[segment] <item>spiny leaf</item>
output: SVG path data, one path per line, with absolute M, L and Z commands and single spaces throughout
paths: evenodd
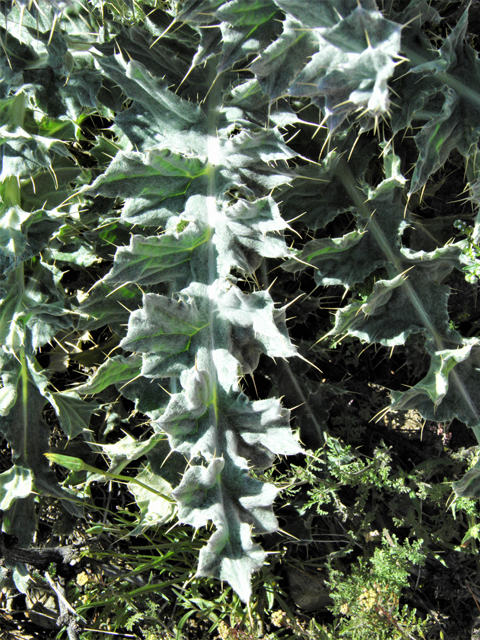
M 179 517 L 181 521 L 196 527 L 204 526 L 211 520 L 218 529 L 201 552 L 197 574 L 213 576 L 228 581 L 235 589 L 244 602 L 248 602 L 251 593 L 250 578 L 252 572 L 259 569 L 264 561 L 265 555 L 260 546 L 252 543 L 251 535 L 252 525 L 259 532 L 274 531 L 278 526 L 271 510 L 271 504 L 277 492 L 273 486 L 264 484 L 248 476 L 246 470 L 240 469 L 222 458 L 214 458 L 207 467 L 195 466 L 188 469 L 179 486 L 173 493 L 179 503 Z
M 476 339 L 464 340 L 464 345 L 460 345 L 456 348 L 452 348 L 440 350 L 436 349 L 431 341 L 427 345 L 427 350 L 431 356 L 430 367 L 426 376 L 418 383 L 403 393 L 397 392 L 392 394 L 395 409 L 407 409 L 413 406 L 421 412 L 424 417 L 440 422 L 450 421 L 455 417 L 471 427 L 477 427 L 480 423 L 479 365 L 480 361 L 480 347 Z
M 413 268 L 405 274 L 401 274 L 390 280 L 379 280 L 375 282 L 372 292 L 365 301 L 354 301 L 337 312 L 332 335 L 350 334 L 369 342 L 378 342 L 387 346 L 404 344 L 407 337 L 413 333 L 424 332 L 428 337 L 451 336 L 447 308 L 448 297 L 450 292 L 449 287 L 440 283 L 452 267 L 439 261 L 424 265 L 418 263 L 412 264 Z

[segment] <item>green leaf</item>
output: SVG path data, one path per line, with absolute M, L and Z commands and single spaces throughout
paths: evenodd
M 306 66 L 309 60 L 318 52 L 319 44 L 317 32 L 303 29 L 303 23 L 288 15 L 283 23 L 283 33 L 270 46 L 266 48 L 250 66 L 250 70 L 254 73 L 261 87 L 273 100 L 285 94 Z
M 26 595 L 31 588 L 33 580 L 26 566 L 22 563 L 16 563 L 13 569 L 12 573 L 12 577 L 15 584 L 19 592 Z
M 143 152 L 150 148 L 168 148 L 177 152 L 201 155 L 204 147 L 204 138 L 207 133 L 207 119 L 203 111 L 199 106 L 180 98 L 172 91 L 168 89 L 169 82 L 152 76 L 143 65 L 134 60 L 126 64 L 121 55 L 104 58 L 100 58 L 99 62 L 110 78 L 119 84 L 125 92 L 135 103 L 116 117 L 116 123 L 128 137 L 136 149 Z M 145 51 L 152 55 L 146 43 Z
M 3 345 L 0 351 L 0 372 L 2 385 L 0 388 L 0 416 L 6 416 L 16 401 L 17 395 L 17 390 L 21 373 L 21 369 L 20 364 L 13 354 L 6 351 Z
M 260 546 L 251 541 L 252 524 L 258 532 L 271 532 L 277 528 L 276 520 L 271 509 L 271 505 L 278 491 L 271 485 L 263 484 L 248 476 L 245 469 L 240 469 L 222 458 L 213 458 L 207 467 L 198 466 L 190 467 L 185 474 L 179 487 L 172 493 L 179 503 L 178 513 L 180 521 L 198 528 L 212 521 L 217 529 L 200 553 L 198 576 L 213 576 L 230 583 L 244 602 L 248 602 L 251 594 L 250 577 L 252 572 L 259 569 L 263 564 L 265 555 Z
M 21 267 L 9 273 L 4 283 L 0 282 L 0 342 L 15 352 L 22 346 L 29 345 L 34 349 L 38 348 L 51 340 L 57 331 L 69 328 L 72 323 L 72 317 L 66 313 L 64 295 L 62 291 L 56 286 L 55 277 L 52 271 L 41 262 L 37 262 L 30 276 L 30 286 L 24 287 L 23 276 L 23 271 Z M 25 338 L 25 331 L 28 326 L 29 331 Z
M 461 480 L 453 483 L 453 488 L 457 497 L 462 497 L 478 499 L 480 496 L 480 464 L 478 461 L 463 477 Z
M 365 135 L 356 140 L 356 131 L 349 131 L 348 134 L 343 133 L 337 137 L 337 148 L 328 153 L 318 164 L 310 164 L 295 168 L 295 178 L 292 183 L 278 189 L 278 199 L 282 201 L 282 210 L 288 213 L 288 220 L 294 220 L 299 217 L 301 223 L 313 230 L 323 228 L 337 216 L 355 209 L 355 203 L 350 194 L 346 189 L 338 174 L 338 164 L 341 158 L 348 157 L 348 166 L 352 174 L 353 179 L 357 182 L 365 182 L 365 172 L 373 154 L 377 153 L 374 145 Z
M 125 335 L 125 327 L 128 322 L 130 311 L 139 307 L 142 300 L 142 294 L 138 287 L 131 285 L 120 286 L 113 290 L 108 286 L 99 281 L 92 289 L 89 295 L 81 303 L 78 310 L 81 314 L 79 325 L 80 330 L 92 330 L 100 327 L 109 326 L 119 336 Z
M 456 418 L 471 427 L 477 427 L 480 423 L 480 394 L 479 390 L 480 376 L 479 372 L 480 358 L 480 345 L 476 339 L 464 340 L 464 345 L 456 348 L 437 350 L 430 341 L 427 345 L 427 350 L 431 356 L 430 367 L 427 375 L 414 386 L 402 393 L 396 391 L 392 395 L 394 409 L 408 409 L 414 406 L 425 418 L 439 422 L 446 422 Z
M 145 237 L 132 234 L 129 247 L 120 247 L 116 253 L 113 269 L 103 281 L 108 284 L 122 284 L 134 282 L 141 286 L 163 282 L 179 282 L 184 285 L 188 280 L 191 273 L 190 266 L 190 260 L 196 248 L 208 240 L 208 229 L 201 233 L 194 223 L 185 221 L 186 228 L 179 233 L 175 230 L 169 231 L 161 236 Z M 181 228 L 183 222 L 179 221 L 177 226 Z
M 221 25 L 222 37 L 220 42 L 222 49 L 222 57 L 218 67 L 219 72 L 226 71 L 232 67 L 237 61 L 264 50 L 277 35 L 278 28 L 277 23 L 281 15 L 278 8 L 272 0 L 256 0 L 246 3 L 241 0 L 233 0 L 220 6 L 216 13 L 216 17 L 222 21 Z M 199 50 L 193 62 L 198 64 L 207 57 Z M 204 34 L 208 30 L 202 30 Z
M 88 429 L 90 425 L 90 419 L 92 414 L 98 406 L 96 403 L 88 403 L 79 397 L 76 392 L 69 391 L 69 392 L 64 391 L 62 392 L 51 392 L 45 394 L 50 403 L 53 407 L 57 415 L 62 428 L 69 438 L 73 438 Z
M 17 205 L 1 212 L 0 223 L 0 267 L 2 273 L 6 273 L 17 266 L 22 261 L 21 256 L 26 254 L 27 239 L 21 230 L 22 224 L 29 219 L 29 213 L 22 211 Z
M 469 149 L 465 146 L 464 137 L 465 133 L 464 120 L 458 107 L 459 99 L 456 93 L 448 87 L 443 90 L 444 102 L 440 113 L 423 126 L 421 131 L 415 138 L 420 153 L 411 180 L 409 195 L 414 193 L 423 187 L 431 175 L 443 166 L 453 149 L 458 148 L 467 153 Z
M 144 353 L 142 374 L 151 377 L 174 375 L 169 360 L 172 355 L 183 354 L 189 358 L 178 360 L 177 376 L 191 360 L 187 353 L 192 353 L 203 340 L 207 340 L 212 331 L 222 336 L 227 326 L 232 325 L 231 336 L 225 338 L 221 347 L 230 351 L 238 360 L 245 372 L 254 370 L 262 352 L 275 357 L 289 357 L 295 355 L 295 351 L 289 342 L 284 324 L 284 312 L 275 310 L 268 292 L 256 292 L 249 295 L 242 293 L 236 286 L 222 291 L 224 284 L 220 281 L 210 289 L 204 285 L 194 284 L 182 291 L 177 300 L 154 294 L 145 294 L 142 309 L 133 312 L 130 316 L 127 337 L 120 343 L 125 350 Z M 209 305 L 213 305 L 213 315 Z
M 54 155 L 67 156 L 68 152 L 62 141 L 52 138 L 46 138 L 41 136 L 29 134 L 20 127 L 2 126 L 0 130 L 0 144 L 3 156 L 2 163 L 2 170 L 0 174 L 1 183 L 8 177 L 15 176 L 21 179 L 28 177 L 38 170 L 47 169 L 51 166 Z
M 0 474 L 0 509 L 3 511 L 9 509 L 11 505 L 15 500 L 27 497 L 31 492 L 33 488 L 32 475 L 30 469 L 18 465 L 14 465 L 7 471 Z
M 172 520 L 176 510 L 174 505 L 170 502 L 143 487 L 132 482 L 128 484 L 129 491 L 134 495 L 136 503 L 140 511 L 138 518 L 138 524 L 130 535 L 138 535 L 147 528 L 154 527 Z M 136 476 L 136 480 L 138 480 L 159 492 L 168 495 L 172 492 L 172 487 L 168 482 L 156 474 L 152 472 L 150 468 L 146 467 Z
M 46 400 L 40 393 L 29 374 L 33 370 L 28 365 L 28 361 L 23 360 L 21 376 L 21 390 L 17 394 L 15 402 L 4 416 L 0 418 L 0 431 L 8 441 L 13 451 L 13 460 L 15 464 L 32 472 L 34 486 L 37 490 L 60 498 L 67 509 L 77 517 L 81 516 L 81 510 L 76 506 L 73 497 L 64 489 L 59 486 L 55 476 L 43 454 L 49 452 L 49 429 L 43 420 L 42 415 Z M 12 511 L 9 527 L 14 527 L 17 519 L 22 517 L 21 512 Z M 9 508 L 14 509 L 16 502 Z
M 325 112 L 330 131 L 336 129 L 351 112 L 360 111 L 368 116 L 365 128 L 372 128 L 379 116 L 389 112 L 390 102 L 387 81 L 393 75 L 395 67 L 394 59 L 400 52 L 401 26 L 384 18 L 373 2 L 368 6 L 346 3 L 345 12 L 327 5 L 307 10 L 297 4 L 286 1 L 276 3 L 288 12 L 290 4 L 295 17 L 286 13 L 283 34 L 261 53 L 250 67 L 265 92 L 273 99 L 286 93 L 297 97 L 308 96 Z M 312 30 L 311 18 L 318 28 Z
M 162 282 L 173 282 L 180 288 L 189 282 L 196 264 L 200 265 L 206 258 L 207 244 L 211 239 L 211 231 L 203 224 L 207 214 L 204 196 L 192 196 L 187 201 L 184 213 L 178 218 L 172 216 L 165 234 L 151 237 L 131 236 L 130 246 L 117 249 L 113 269 L 103 281 L 108 284 L 135 282 L 140 285 L 155 284 Z M 262 257 L 280 257 L 289 255 L 283 236 L 283 231 L 287 226 L 281 217 L 273 198 L 264 198 L 251 203 L 242 200 L 224 210 L 215 220 L 215 234 L 213 238 L 217 253 L 218 272 L 226 276 L 233 267 L 250 273 L 254 272 L 260 265 Z
M 332 27 L 336 25 L 342 17 L 346 17 L 352 13 L 358 6 L 357 0 L 325 0 L 320 3 L 307 4 L 299 0 L 275 0 L 275 2 L 281 9 L 307 24 L 312 28 L 323 29 Z M 373 11 L 377 9 L 375 0 L 362 0 L 362 8 L 367 11 Z
M 466 34 L 468 22 L 468 10 L 465 10 L 462 16 L 441 47 L 436 58 L 431 61 L 425 61 L 413 52 L 409 54 L 416 65 L 411 73 L 419 74 L 427 89 L 426 96 L 433 96 L 422 110 L 429 118 L 415 138 L 420 154 L 413 173 L 410 186 L 410 193 L 414 193 L 423 187 L 432 174 L 443 166 L 452 150 L 456 149 L 467 158 L 471 158 L 473 145 L 478 138 L 480 127 L 480 101 L 477 91 L 472 87 L 477 87 L 480 81 L 480 62 L 477 54 L 466 41 Z
M 27 548 L 32 544 L 36 532 L 37 524 L 37 516 L 35 500 L 36 496 L 31 493 L 28 497 L 16 499 L 9 508 L 3 513 L 3 530 L 7 533 L 16 537 L 20 547 Z M 15 565 L 19 567 L 24 565 Z
M 28 44 L 22 42 L 11 33 L 7 32 L 5 28 L 0 27 L 0 37 L 5 46 L 0 49 L 0 62 L 1 94 L 7 96 L 11 85 L 16 85 L 20 76 L 22 71 L 29 65 L 36 62 L 39 57 L 34 48 Z
M 183 391 L 172 395 L 169 403 L 161 417 L 153 423 L 168 434 L 172 448 L 192 458 L 199 455 L 209 460 L 221 444 L 227 455 L 233 459 L 240 457 L 248 461 L 249 466 L 255 468 L 265 468 L 271 465 L 276 455 L 290 455 L 300 453 L 301 447 L 294 438 L 289 427 L 289 412 L 281 406 L 277 398 L 253 402 L 241 393 L 231 394 L 228 389 L 215 388 L 207 371 L 194 369 L 182 373 L 181 380 Z
M 450 329 L 447 305 L 451 288 L 441 283 L 452 269 L 459 254 L 459 248 L 452 245 L 431 253 L 411 253 L 413 260 L 404 262 L 405 272 L 389 280 L 376 280 L 372 293 L 363 301 L 355 301 L 340 309 L 336 314 L 335 325 L 330 334 L 337 335 L 352 335 L 369 342 L 378 342 L 387 346 L 403 344 L 410 334 L 422 332 L 429 337 L 436 339 L 448 338 L 457 341 L 459 335 Z
M 98 177 L 96 181 L 88 188 L 88 192 L 114 197 L 118 195 L 125 197 L 150 196 L 154 195 L 160 200 L 167 197 L 183 194 L 193 180 L 205 174 L 205 164 L 201 159 L 190 157 L 164 149 L 149 150 L 145 154 L 138 152 L 119 152 L 110 165 L 105 173 Z
M 201 319 L 195 304 L 189 304 L 182 299 L 178 301 L 155 294 L 143 294 L 143 308 L 133 312 L 130 316 L 127 337 L 122 341 L 121 346 L 128 351 L 157 354 L 165 354 L 166 356 L 187 350 L 192 337 L 198 333 L 207 321 L 206 317 Z
M 20 182 L 21 194 L 21 205 L 24 210 L 29 211 L 33 211 L 39 209 L 53 210 L 63 204 L 71 196 L 72 192 L 71 184 L 78 178 L 81 173 L 80 169 L 70 158 L 56 156 L 52 162 L 48 169 L 41 169 L 36 171 L 27 178 Z
M 115 356 L 108 359 L 97 369 L 92 377 L 84 384 L 76 387 L 76 392 L 89 395 L 99 393 L 112 384 L 121 385 L 134 379 L 140 374 L 141 366 L 141 358 L 137 356 L 131 356 L 127 358 L 123 356 Z
M 3 51 L 6 59 L 1 62 L 11 65 L 10 56 L 16 57 L 22 55 L 24 59 L 17 61 L 3 77 L 12 91 L 26 85 L 36 108 L 54 118 L 64 116 L 70 117 L 74 121 L 88 107 L 96 107 L 96 99 L 101 87 L 102 81 L 99 71 L 93 67 L 93 56 L 77 55 L 84 50 L 88 51 L 97 39 L 89 29 L 89 11 L 84 11 L 81 20 L 71 11 L 67 22 L 59 20 L 59 12 L 47 4 L 40 10 L 26 11 L 20 3 L 11 9 L 9 19 L 19 26 L 14 32 L 20 36 L 18 41 L 10 30 L 5 34 L 10 46 Z M 75 2 L 74 7 L 78 11 L 79 5 Z M 73 30 L 70 36 L 65 31 Z M 58 28 L 61 21 L 63 28 Z M 70 29 L 64 28 L 67 23 Z M 29 43 L 27 49 L 24 43 Z
M 348 288 L 363 281 L 378 268 L 390 266 L 394 255 L 399 262 L 402 258 L 400 239 L 407 225 L 405 218 L 405 207 L 402 201 L 402 192 L 398 188 L 399 184 L 393 178 L 385 181 L 370 194 L 369 203 L 373 214 L 365 220 L 357 214 L 360 230 L 353 231 L 339 238 L 329 238 L 307 242 L 298 257 L 304 263 L 316 267 L 315 280 L 320 286 L 342 284 Z M 291 263 L 286 269 L 291 270 L 296 268 Z M 387 244 L 389 252 L 384 252 Z
M 283 232 L 288 226 L 281 217 L 278 207 L 272 197 L 268 197 L 250 202 L 241 199 L 235 204 L 225 209 L 223 218 L 216 223 L 214 241 L 218 254 L 218 272 L 222 275 L 228 275 L 232 269 L 236 268 L 252 274 L 260 265 L 263 257 L 280 258 L 289 255 L 284 239 Z
M 116 443 L 111 445 L 100 445 L 103 452 L 111 459 L 111 464 L 109 472 L 119 474 L 125 466 L 145 455 L 155 447 L 160 441 L 165 439 L 163 435 L 159 434 L 151 436 L 148 440 L 142 441 L 138 441 L 128 434 Z M 157 490 L 164 494 L 162 489 Z
M 69 438 L 73 438 L 89 428 L 90 419 L 92 414 L 98 407 L 97 402 L 87 402 L 79 397 L 75 391 L 61 391 L 63 392 L 52 391 L 50 387 L 50 382 L 39 365 L 35 361 L 29 360 L 29 371 L 38 390 L 46 401 L 47 399 L 55 411 L 63 430 Z

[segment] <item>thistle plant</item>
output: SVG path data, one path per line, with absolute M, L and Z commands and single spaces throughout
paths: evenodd
M 468 9 L 436 50 L 426 34 L 440 22 L 440 14 L 424 0 L 406 2 L 341 0 L 307 3 L 294 0 L 190 0 L 152 5 L 91 0 L 84 3 L 3 3 L 0 98 L 2 169 L 0 177 L 0 376 L 0 430 L 12 449 L 12 466 L 0 476 L 0 509 L 5 510 L 4 528 L 28 546 L 35 534 L 35 501 L 52 494 L 77 516 L 89 494 L 71 482 L 59 483 L 44 454 L 50 450 L 46 413 L 52 412 L 66 439 L 83 439 L 93 452 L 108 459 L 107 478 L 125 478 L 121 470 L 141 458 L 145 465 L 129 485 L 142 508 L 143 526 L 154 526 L 172 517 L 171 500 L 176 500 L 178 521 L 198 529 L 212 523 L 214 531 L 200 552 L 197 574 L 227 581 L 245 602 L 249 602 L 251 573 L 262 568 L 266 555 L 253 536 L 276 531 L 278 524 L 272 508 L 278 489 L 257 478 L 278 456 L 298 454 L 303 449 L 289 422 L 289 410 L 274 393 L 254 401 L 242 388 L 242 378 L 252 376 L 266 357 L 276 360 L 272 385 L 282 395 L 285 384 L 306 408 L 300 436 L 308 441 L 307 425 L 314 424 L 319 439 L 325 426 L 312 408 L 322 386 L 299 383 L 292 370 L 310 364 L 305 349 L 290 338 L 285 311 L 291 301 L 275 297 L 274 267 L 283 283 L 312 272 L 316 287 L 342 287 L 345 299 L 323 336 L 338 342 L 347 336 L 393 348 L 420 334 L 430 365 L 426 376 L 405 391 L 394 391 L 392 409 L 416 409 L 426 418 L 449 424 L 455 417 L 479 433 L 478 338 L 464 336 L 449 323 L 447 277 L 469 263 L 464 240 L 424 250 L 407 241 L 415 222 L 411 203 L 455 151 L 469 167 L 468 187 L 477 205 L 475 158 L 480 122 L 475 81 L 479 74 L 478 56 L 466 39 Z M 87 377 L 72 388 L 56 388 L 58 376 L 42 362 L 57 344 L 65 351 L 69 369 Z M 148 427 L 138 439 L 128 434 L 113 442 L 106 437 L 122 421 L 117 411 L 119 394 Z M 461 495 L 478 496 L 477 466 L 456 486 Z M 401 147 L 400 139 L 408 128 L 418 129 L 408 155 Z M 98 479 L 97 466 L 78 463 L 71 473 L 90 473 Z M 86 346 L 101 332 L 110 348 Z M 381 179 L 371 180 L 371 161 L 377 162 Z M 98 430 L 98 415 L 110 416 Z

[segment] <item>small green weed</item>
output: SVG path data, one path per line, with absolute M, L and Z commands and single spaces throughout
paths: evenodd
M 407 541 L 401 546 L 396 537 L 390 536 L 386 530 L 383 535 L 381 547 L 376 548 L 372 557 L 368 560 L 361 558 L 349 568 L 348 574 L 330 567 L 331 596 L 335 604 L 332 609 L 333 613 L 340 617 L 339 637 L 358 640 L 375 637 L 379 640 L 424 637 L 425 622 L 417 618 L 416 611 L 400 604 L 402 593 L 408 588 L 411 565 L 421 566 L 425 561 L 425 556 L 421 549 L 422 541 L 411 544 Z
M 454 226 L 461 234 L 466 236 L 464 249 L 462 253 L 464 259 L 463 270 L 466 280 L 471 284 L 476 284 L 480 276 L 480 248 L 474 237 L 474 227 L 461 220 L 457 220 L 454 224 Z

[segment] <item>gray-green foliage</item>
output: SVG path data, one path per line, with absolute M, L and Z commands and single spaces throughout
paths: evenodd
M 88 430 L 90 418 L 112 385 L 150 419 L 154 434 L 140 443 L 128 437 L 103 448 L 113 471 L 146 454 L 149 466 L 138 476 L 173 490 L 180 521 L 198 528 L 212 522 L 216 529 L 200 554 L 198 574 L 227 580 L 246 602 L 250 596 L 250 573 L 263 565 L 264 553 L 252 535 L 276 530 L 272 506 L 277 490 L 253 478 L 248 469 L 263 470 L 278 456 L 302 451 L 289 427 L 289 411 L 274 397 L 252 402 L 240 389 L 239 377 L 254 372 L 262 355 L 282 359 L 299 357 L 286 328 L 285 309 L 275 305 L 264 278 L 264 288 L 246 293 L 240 279 L 262 271 L 268 259 L 285 259 L 285 274 L 313 267 L 317 285 L 342 285 L 347 291 L 375 275 L 375 283 L 361 300 L 352 297 L 336 314 L 331 333 L 389 346 L 402 345 L 412 333 L 425 335 L 431 370 L 413 388 L 394 396 L 394 407 L 417 407 L 426 417 L 447 420 L 456 417 L 475 429 L 480 426 L 477 377 L 478 339 L 465 339 L 449 324 L 447 275 L 468 263 L 463 241 L 429 251 L 415 250 L 404 244 L 404 232 L 411 222 L 408 201 L 457 149 L 468 165 L 475 204 L 475 153 L 478 130 L 477 54 L 465 40 L 467 12 L 434 54 L 425 34 L 425 23 L 439 20 L 424 0 L 413 0 L 399 11 L 374 0 L 306 3 L 293 0 L 191 0 L 166 7 L 91 1 L 84 5 L 16 4 L 2 8 L 8 28 L 1 27 L 0 138 L 2 161 L 0 180 L 0 333 L 1 349 L 0 430 L 12 447 L 14 468 L 1 476 L 6 528 L 29 543 L 34 528 L 25 529 L 14 500 L 26 503 L 33 524 L 34 505 L 30 488 L 60 497 L 71 511 L 80 513 L 69 492 L 58 484 L 43 455 L 49 448 L 43 409 L 49 403 L 68 439 L 83 434 L 96 451 L 95 435 Z M 106 327 L 115 335 L 119 349 L 74 390 L 57 392 L 36 359 L 42 348 L 72 331 L 83 333 Z M 306 231 L 319 231 L 348 211 L 355 226 L 342 236 L 304 240 L 300 249 L 288 249 L 284 236 L 291 220 L 302 214 Z M 328 140 L 318 162 L 302 157 L 286 142 L 288 129 L 326 126 Z M 93 113 L 114 121 L 114 141 L 97 130 L 88 153 L 95 159 L 86 169 L 77 148 L 86 136 L 81 127 Z M 111 268 L 70 296 L 62 285 L 63 268 L 78 273 L 107 259 L 117 245 Z M 394 145 L 407 127 L 423 125 L 415 140 L 418 154 L 408 183 Z M 170 511 L 136 491 L 146 527 L 171 516 Z M 367 165 L 381 150 L 384 179 L 373 186 L 367 178 Z M 383 121 L 391 123 L 391 132 L 379 149 L 360 134 L 378 131 Z M 305 124 L 300 113 L 308 104 L 317 121 Z M 161 467 L 166 455 L 162 434 L 176 453 Z M 320 393 L 305 389 L 306 400 Z

